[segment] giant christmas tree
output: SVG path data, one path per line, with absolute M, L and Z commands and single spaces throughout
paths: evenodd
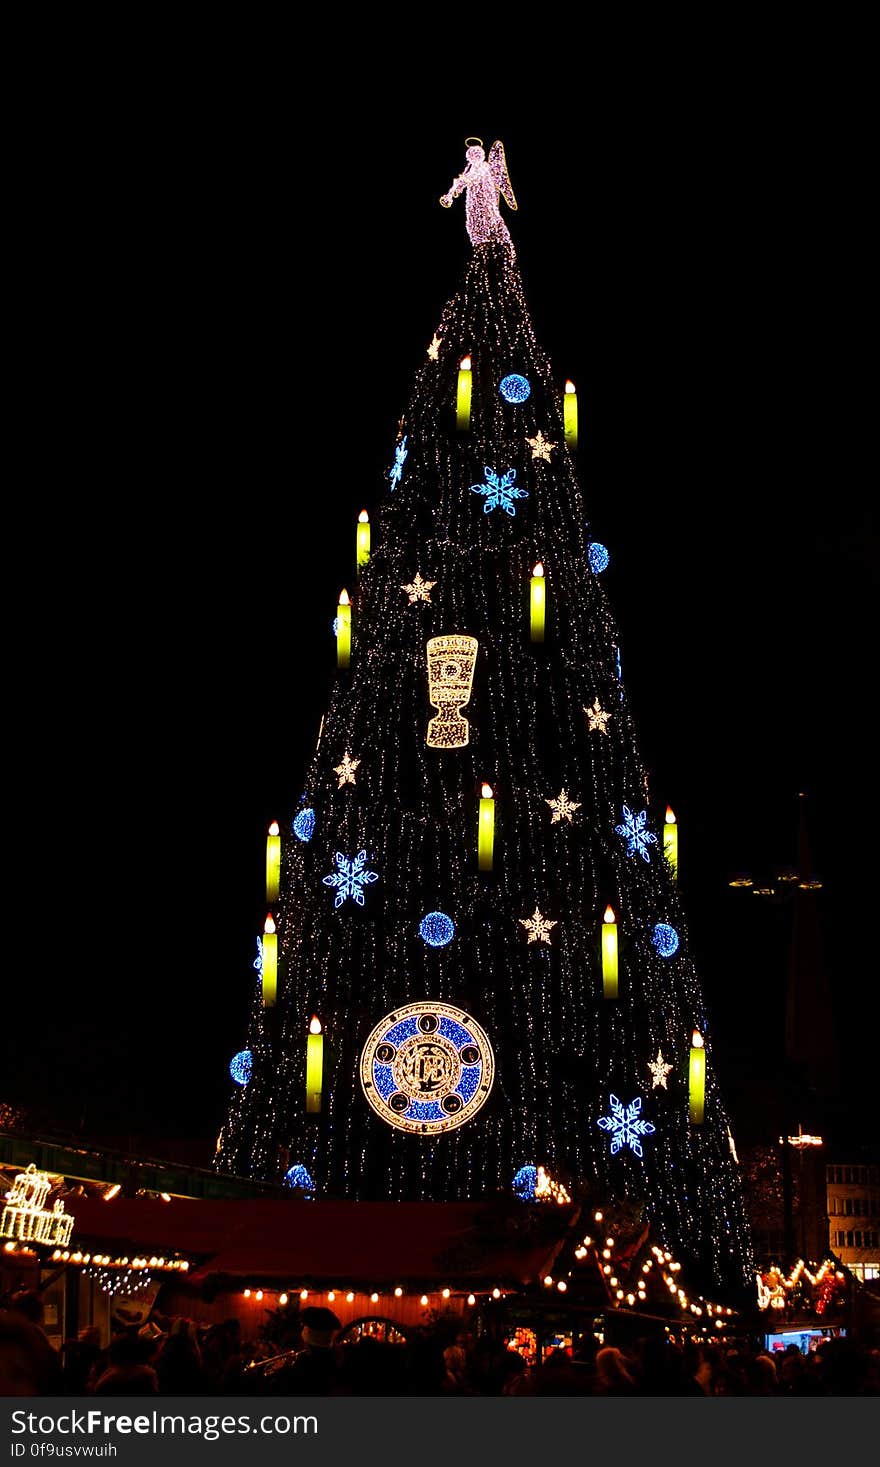
M 602 1197 L 643 1203 L 653 1228 L 717 1282 L 741 1284 L 751 1268 L 737 1166 L 712 1060 L 711 1032 L 676 885 L 630 719 L 615 626 L 601 585 L 602 549 L 590 542 L 578 472 L 574 414 L 533 331 L 500 199 L 516 208 L 500 143 L 487 156 L 475 143 L 443 204 L 464 192 L 472 257 L 435 330 L 406 407 L 369 559 L 338 625 L 338 671 L 301 799 L 281 840 L 281 873 L 247 1043 L 217 1154 L 220 1168 L 268 1179 L 288 1177 L 321 1197 L 427 1200 L 475 1199 L 521 1187 L 535 1164 Z M 278 976 L 267 972 L 277 940 Z

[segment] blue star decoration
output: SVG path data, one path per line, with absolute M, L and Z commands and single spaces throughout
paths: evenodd
M 500 474 L 487 465 L 484 469 L 486 484 L 475 484 L 470 486 L 471 491 L 485 496 L 484 512 L 488 513 L 500 505 L 511 517 L 517 513 L 512 500 L 528 497 L 528 491 L 515 487 L 513 482 L 516 477 L 516 470 L 512 468 Z
M 533 1202 L 537 1180 L 537 1168 L 530 1164 L 520 1168 L 513 1177 L 512 1188 L 514 1195 L 522 1201 Z
M 624 1147 L 629 1146 L 638 1157 L 642 1158 L 644 1154 L 640 1136 L 654 1133 L 656 1129 L 653 1124 L 640 1118 L 642 1098 L 637 1096 L 627 1107 L 612 1093 L 610 1097 L 610 1115 L 599 1118 L 597 1123 L 602 1129 L 611 1133 L 611 1156 L 615 1154 Z
M 635 815 L 625 804 L 623 809 L 623 823 L 614 827 L 615 832 L 625 838 L 627 842 L 627 853 L 631 856 L 640 855 L 644 861 L 650 862 L 650 856 L 647 849 L 648 845 L 657 843 L 657 836 L 645 829 L 647 816 L 644 810 Z
M 378 873 L 366 869 L 367 854 L 365 850 L 361 850 L 356 857 L 349 859 L 339 852 L 335 853 L 336 872 L 323 878 L 323 884 L 337 888 L 337 892 L 334 903 L 334 908 L 338 908 L 350 896 L 358 906 L 363 906 L 365 901 L 363 886 L 378 880 Z
M 394 491 L 402 476 L 404 461 L 407 456 L 407 435 L 404 435 L 402 439 L 397 445 L 395 449 L 395 458 L 394 463 L 389 473 L 390 484 L 392 493 Z

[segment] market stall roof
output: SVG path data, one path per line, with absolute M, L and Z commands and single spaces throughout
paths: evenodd
M 65 1202 L 75 1218 L 72 1247 L 186 1255 L 192 1262 L 189 1279 L 218 1275 L 333 1283 L 367 1277 L 373 1286 L 381 1281 L 456 1284 L 529 1285 L 541 1279 L 551 1268 L 580 1212 L 579 1207 L 498 1203 L 403 1203 L 265 1200 L 201 1200 L 116 1197 L 112 1200 L 73 1196 Z

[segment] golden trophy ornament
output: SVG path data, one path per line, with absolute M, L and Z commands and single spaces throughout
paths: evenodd
M 477 638 L 461 634 L 449 634 L 430 638 L 427 643 L 429 700 L 439 713 L 429 721 L 426 740 L 429 747 L 448 749 L 463 747 L 469 743 L 469 725 L 467 719 L 461 716 L 461 708 L 470 701 L 478 644 Z

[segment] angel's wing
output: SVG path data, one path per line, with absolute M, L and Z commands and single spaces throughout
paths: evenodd
M 507 170 L 505 153 L 503 143 L 497 139 L 492 145 L 488 155 L 488 163 L 493 180 L 511 210 L 516 211 L 518 207 L 510 182 Z

